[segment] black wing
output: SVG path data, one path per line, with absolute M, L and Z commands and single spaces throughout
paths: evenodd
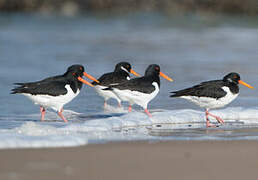
M 34 84 L 46 82 L 55 81 L 61 81 L 65 80 L 63 76 L 61 75 L 57 75 L 59 76 L 54 76 L 46 78 L 42 80 L 33 82 L 19 83 L 13 83 L 16 85 L 25 86 L 29 86 Z
M 34 95 L 39 95 L 37 94 L 45 95 L 49 95 L 54 96 L 63 95 L 67 93 L 67 88 L 66 90 L 65 85 L 68 84 L 64 81 L 54 81 L 56 80 L 47 81 L 43 80 L 43 81 L 34 82 L 26 83 L 15 83 L 19 86 L 11 90 L 12 91 L 11 94 L 22 93 L 26 93 Z
M 198 85 L 194 86 L 193 87 L 177 91 L 172 92 L 170 93 L 175 93 L 169 97 L 172 97 L 188 96 L 205 97 L 209 97 L 218 99 L 225 96 L 226 94 L 226 92 L 221 88 L 226 85 L 224 83 L 222 80 L 214 80 L 216 81 L 212 81 L 204 82 Z
M 127 90 L 138 91 L 144 93 L 152 93 L 155 89 L 156 88 L 152 85 L 152 81 L 151 81 L 146 77 L 141 77 L 139 78 L 131 79 L 131 80 L 121 83 L 118 85 L 110 86 L 109 89 L 116 88 L 122 90 Z
M 110 85 L 114 84 L 118 84 L 123 82 L 128 81 L 127 78 L 127 76 L 130 77 L 129 75 L 124 73 L 118 72 L 110 72 L 112 73 L 107 73 L 101 76 L 98 80 L 100 83 L 95 82 L 95 81 L 91 83 L 94 85 L 110 86 Z

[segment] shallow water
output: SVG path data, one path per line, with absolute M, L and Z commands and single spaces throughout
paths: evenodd
M 96 143 L 121 140 L 219 140 L 258 139 L 256 128 L 258 127 L 258 91 L 241 86 L 239 97 L 226 108 L 212 111 L 225 119 L 226 124 L 215 129 L 206 129 L 203 110 L 185 100 L 168 98 L 169 92 L 199 83 L 206 80 L 219 79 L 229 72 L 235 71 L 240 73 L 243 80 L 257 87 L 258 48 L 258 25 L 257 18 L 239 17 L 211 16 L 207 17 L 190 15 L 173 17 L 167 17 L 160 14 L 150 13 L 140 14 L 120 15 L 95 14 L 72 17 L 48 16 L 17 14 L 0 15 L 0 89 L 1 104 L 0 109 L 0 148 L 75 146 L 90 143 Z M 68 124 L 63 123 L 54 112 L 47 112 L 47 121 L 43 123 L 39 122 L 39 108 L 35 106 L 25 97 L 21 95 L 10 95 L 10 90 L 15 82 L 36 81 L 52 75 L 62 74 L 70 64 L 80 63 L 84 65 L 88 73 L 96 77 L 113 70 L 115 64 L 122 60 L 128 60 L 132 64 L 135 71 L 142 74 L 147 66 L 152 63 L 156 63 L 161 66 L 161 70 L 176 81 L 171 83 L 165 80 L 161 79 L 161 89 L 158 95 L 149 105 L 154 117 L 150 120 L 139 107 L 135 106 L 135 112 L 127 114 L 125 109 L 116 109 L 116 101 L 111 101 L 107 111 L 103 111 L 103 99 L 96 94 L 93 88 L 84 86 L 78 97 L 65 106 L 65 116 L 70 120 Z

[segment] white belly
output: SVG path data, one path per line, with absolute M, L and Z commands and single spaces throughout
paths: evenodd
M 67 90 L 67 94 L 63 95 L 56 96 L 44 95 L 33 95 L 25 93 L 22 94 L 26 96 L 30 99 L 36 104 L 37 104 L 45 108 L 51 108 L 55 110 L 56 111 L 60 111 L 66 103 L 70 102 L 70 101 L 78 95 L 80 91 L 78 89 L 76 93 L 74 93 L 70 87 L 70 85 L 66 85 L 65 87 Z
M 151 93 L 150 94 L 138 92 L 139 91 L 125 90 L 121 90 L 114 88 L 113 91 L 122 101 L 128 101 L 131 105 L 133 104 L 137 104 L 141 106 L 145 109 L 146 109 L 149 102 L 158 94 L 159 90 L 158 84 L 155 82 L 151 84 L 155 87 L 155 91 L 154 91 Z
M 120 103 L 121 101 L 117 95 L 116 94 L 115 95 L 113 91 L 109 90 L 101 90 L 106 88 L 108 87 L 104 86 L 97 85 L 95 86 L 94 87 L 96 92 L 106 100 L 104 101 L 106 101 L 111 98 L 117 99 L 116 100 Z
M 238 95 L 239 94 L 232 94 L 229 88 L 227 87 L 222 87 L 222 88 L 227 94 L 226 96 L 218 99 L 206 97 L 187 96 L 182 96 L 180 97 L 188 100 L 192 102 L 201 107 L 208 109 L 214 109 L 223 107 L 233 101 Z

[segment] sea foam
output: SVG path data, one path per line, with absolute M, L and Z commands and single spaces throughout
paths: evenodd
M 206 129 L 205 124 L 205 113 L 202 111 L 188 109 L 176 110 L 164 110 L 156 109 L 151 111 L 153 118 L 148 118 L 143 111 L 134 111 L 131 113 L 126 113 L 125 109 L 114 112 L 111 111 L 98 114 L 86 115 L 67 110 L 63 113 L 69 118 L 69 123 L 64 123 L 56 117 L 55 113 L 48 113 L 45 122 L 34 120 L 39 115 L 29 115 L 20 117 L 13 120 L 9 117 L 0 121 L 1 126 L 0 133 L 0 148 L 28 148 L 51 147 L 68 147 L 85 145 L 89 143 L 97 143 L 111 141 L 144 140 L 181 139 L 194 139 L 195 134 L 191 132 L 198 130 L 200 134 Z M 219 127 L 220 130 L 231 129 L 246 127 L 250 128 L 258 126 L 258 108 L 253 108 L 232 107 L 223 109 L 210 111 L 225 120 L 226 124 Z M 223 133 L 218 136 L 214 136 L 208 133 L 198 136 L 201 139 L 215 139 L 227 138 L 227 133 Z M 161 133 L 170 132 L 168 136 L 164 137 L 154 134 L 157 132 Z M 258 139 L 258 135 L 253 135 L 248 139 Z M 211 118 L 212 122 L 216 123 L 215 119 Z M 180 136 L 176 135 L 180 132 Z M 245 139 L 249 137 L 245 136 Z M 187 133 L 189 134 L 186 138 Z

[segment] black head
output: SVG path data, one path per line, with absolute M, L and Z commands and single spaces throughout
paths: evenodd
M 233 72 L 231 73 L 230 73 L 225 76 L 224 75 L 223 81 L 236 84 L 239 84 L 240 76 L 238 73 Z
M 173 80 L 173 79 L 169 77 L 165 74 L 160 71 L 160 66 L 156 64 L 153 64 L 149 65 L 145 72 L 145 76 L 154 76 L 158 77 L 161 76 L 167 80 L 172 82 Z
M 93 85 L 87 81 L 82 78 L 84 76 L 99 83 L 99 81 L 97 79 L 85 72 L 84 71 L 84 67 L 82 65 L 76 64 L 77 65 L 73 65 L 68 68 L 67 71 L 64 75 L 67 79 L 69 79 L 76 80 L 76 81 L 81 83 L 81 82 L 88 85 L 93 87 Z
M 149 65 L 145 72 L 145 76 L 151 76 L 155 75 L 159 76 L 160 74 L 160 66 L 156 64 L 153 64 Z
M 128 75 L 131 70 L 131 65 L 127 62 L 122 62 L 118 63 L 115 67 L 115 71 L 114 69 L 115 72 L 123 70 L 124 71 L 128 73 Z
M 76 64 L 74 65 L 73 65 L 69 67 L 68 68 L 65 74 L 66 75 L 71 75 L 75 77 L 75 78 L 82 77 L 84 74 L 84 67 L 82 65 Z
M 239 83 L 249 88 L 255 88 L 253 87 L 240 79 L 240 75 L 237 73 L 233 72 L 228 74 L 223 78 L 224 83 L 225 82 L 232 83 L 238 85 Z

